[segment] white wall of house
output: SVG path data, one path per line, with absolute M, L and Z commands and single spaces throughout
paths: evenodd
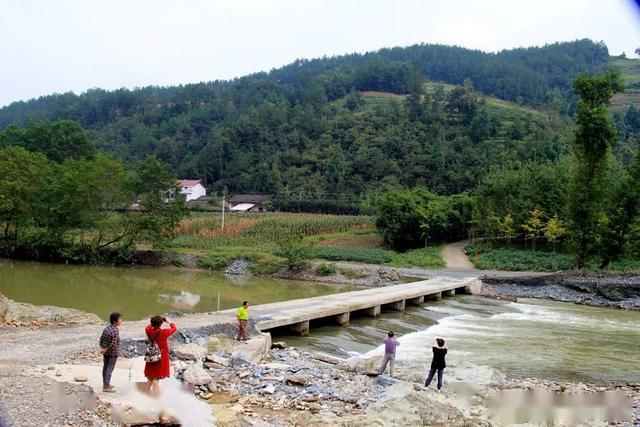
M 181 192 L 186 195 L 186 201 L 194 200 L 206 195 L 206 188 L 201 184 L 199 183 L 189 187 L 182 187 Z

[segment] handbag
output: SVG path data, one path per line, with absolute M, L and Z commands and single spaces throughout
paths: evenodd
M 162 357 L 161 351 L 156 341 L 159 335 L 159 331 L 155 339 L 148 339 L 144 358 L 145 362 L 152 363 L 156 363 L 160 361 Z

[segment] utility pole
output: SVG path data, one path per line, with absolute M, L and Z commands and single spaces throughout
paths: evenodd
M 222 206 L 222 214 L 221 227 L 221 231 L 224 232 L 224 223 L 225 205 L 225 199 L 226 195 L 224 194 L 223 193 Z

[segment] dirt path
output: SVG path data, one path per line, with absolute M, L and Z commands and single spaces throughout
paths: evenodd
M 442 256 L 446 264 L 447 268 L 468 269 L 475 269 L 475 268 L 468 258 L 464 251 L 464 247 L 468 244 L 468 240 L 464 240 L 445 245 L 442 251 Z

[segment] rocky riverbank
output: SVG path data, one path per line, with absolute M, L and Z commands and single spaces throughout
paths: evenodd
M 477 426 L 504 425 L 498 420 L 516 416 L 506 401 L 495 397 L 515 391 L 525 396 L 537 395 L 596 396 L 600 393 L 619 392 L 633 403 L 633 419 L 626 424 L 637 423 L 640 416 L 640 384 L 585 384 L 532 378 L 508 379 L 494 369 L 452 360 L 446 374 L 444 393 L 436 393 L 433 386 L 426 391 L 422 387 L 425 366 L 410 366 L 400 362 L 396 365 L 396 378 L 370 375 L 380 362 L 380 356 L 357 359 L 343 359 L 309 352 L 272 342 L 269 334 L 261 334 L 254 330 L 251 341 L 241 343 L 231 339 L 235 327 L 228 323 L 228 330 L 221 326 L 186 328 L 172 342 L 172 355 L 175 377 L 190 389 L 191 401 L 210 407 L 217 425 L 229 426 L 356 425 L 386 426 L 425 425 Z M 128 391 L 116 399 L 107 394 L 94 395 L 92 390 L 73 379 L 83 380 L 82 375 L 99 378 L 100 360 L 95 350 L 52 366 L 43 365 L 32 367 L 6 366 L 0 373 L 0 418 L 7 425 L 43 425 L 43 419 L 55 420 L 54 425 L 81 425 L 86 426 L 117 425 L 111 416 L 126 413 L 128 423 L 141 421 L 167 425 L 180 417 L 180 413 L 154 412 L 136 400 L 127 401 Z M 123 350 L 129 359 L 122 360 L 140 374 L 139 340 L 128 338 L 123 341 Z M 95 399 L 95 406 L 77 405 L 64 408 L 54 401 L 42 398 L 42 391 L 48 396 L 55 390 L 68 401 L 79 402 Z M 562 410 L 544 407 L 551 416 L 560 416 Z M 124 384 L 135 385 L 124 377 Z M 64 381 L 56 387 L 54 380 Z M 185 397 L 184 404 L 192 405 Z
M 421 368 L 401 366 L 396 378 L 370 374 L 380 363 L 380 357 L 355 360 L 347 360 L 306 352 L 277 343 L 269 351 L 270 337 L 266 333 L 245 344 L 231 342 L 223 336 L 216 336 L 209 340 L 206 354 L 203 349 L 194 361 L 187 351 L 176 364 L 176 374 L 180 379 L 193 385 L 195 396 L 213 406 L 219 425 L 371 425 L 375 426 L 408 425 L 488 426 L 506 424 L 501 422 L 523 415 L 511 413 L 514 403 L 507 399 L 515 392 L 523 396 L 538 396 L 540 401 L 530 400 L 525 406 L 546 411 L 549 418 L 561 419 L 567 413 L 561 402 L 549 403 L 549 398 L 576 399 L 575 416 L 589 417 L 579 405 L 580 400 L 591 397 L 595 400 L 617 393 L 628 401 L 626 406 L 604 401 L 602 409 L 619 407 L 626 420 L 622 425 L 635 425 L 640 418 L 640 384 L 617 384 L 599 385 L 553 381 L 533 378 L 519 379 L 506 379 L 497 371 L 485 373 L 473 382 L 459 381 L 461 367 L 454 366 L 448 374 L 447 384 L 443 394 L 422 388 Z
M 33 327 L 73 325 L 78 324 L 101 324 L 102 322 L 98 316 L 94 314 L 68 308 L 52 306 L 37 306 L 30 304 L 16 302 L 0 294 L 0 326 L 18 327 L 23 326 Z
M 521 297 L 530 298 L 539 298 L 597 306 L 636 310 L 640 310 L 640 274 L 576 272 L 561 272 L 547 275 L 506 275 L 494 274 L 482 276 L 482 295 L 492 297 L 508 299 Z

